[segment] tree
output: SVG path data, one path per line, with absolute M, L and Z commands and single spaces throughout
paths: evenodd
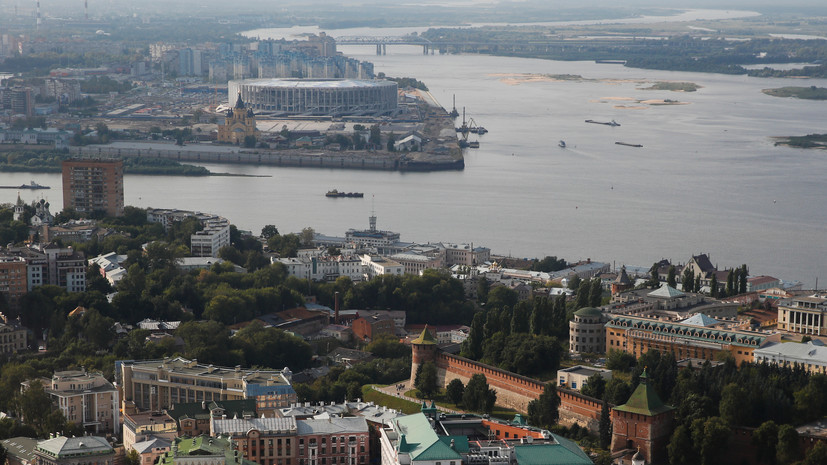
M 778 427 L 775 422 L 768 420 L 754 430 L 751 440 L 756 452 L 756 460 L 759 462 L 765 462 L 774 465 L 776 460 L 778 437 Z
M 637 360 L 633 355 L 620 350 L 613 349 L 608 352 L 606 366 L 609 369 L 627 372 L 637 365 Z
M 548 429 L 557 423 L 559 416 L 560 399 L 557 393 L 555 383 L 546 383 L 544 390 L 538 399 L 530 401 L 528 405 L 528 422 L 534 426 Z
M 701 274 L 699 273 L 695 278 L 695 282 L 693 288 L 694 292 L 700 292 L 701 288 Z
M 485 375 L 477 373 L 473 375 L 466 386 L 463 395 L 462 403 L 465 408 L 474 411 L 490 413 L 496 401 L 496 392 L 489 388 Z
M 690 429 L 684 425 L 679 425 L 674 431 L 667 446 L 667 451 L 669 456 L 670 464 L 675 465 L 694 465 L 698 463 L 698 455 L 690 433 Z
M 724 420 L 719 417 L 711 417 L 707 419 L 697 419 L 692 424 L 692 440 L 700 450 L 701 465 L 712 465 L 720 462 L 720 457 L 727 451 L 726 444 L 728 443 L 731 432 Z
M 396 150 L 394 146 L 396 141 L 396 137 L 394 133 L 392 132 L 391 132 L 388 137 L 387 143 L 386 147 L 388 152 L 392 152 Z
M 682 280 L 682 290 L 685 292 L 697 292 L 697 289 L 694 288 L 694 271 L 690 266 L 686 266 L 683 273 Z
M 420 365 L 419 365 L 414 383 L 414 385 L 419 391 L 422 396 L 426 398 L 431 398 L 438 390 L 438 378 L 437 367 L 433 361 L 427 361 Z
M 574 275 L 569 279 L 568 284 L 568 289 L 569 289 L 573 291 L 577 291 L 579 288 L 582 280 L 581 279 L 578 275 Z
M 589 280 L 583 280 L 578 288 L 576 295 L 576 303 L 575 305 L 577 309 L 588 307 L 589 305 L 591 286 Z
M 451 403 L 458 405 L 462 402 L 465 387 L 461 380 L 455 378 L 447 385 L 446 390 L 446 396 Z
M 747 291 L 748 269 L 746 264 L 742 264 L 740 269 L 739 294 L 745 294 Z
M 589 306 L 594 307 L 599 307 L 602 302 L 602 284 L 600 278 L 595 278 L 591 280 L 589 295 Z
M 734 295 L 735 293 L 735 285 L 734 281 L 735 279 L 735 275 L 734 270 L 730 269 L 727 276 L 726 290 L 726 294 L 729 295 Z
M 307 247 L 312 246 L 315 238 L 315 230 L 311 227 L 306 227 L 302 229 L 300 237 L 301 243 L 302 245 Z
M 375 147 L 381 145 L 381 129 L 378 123 L 371 126 L 370 130 L 369 143 Z
M 731 425 L 743 425 L 748 423 L 747 416 L 750 410 L 749 399 L 745 390 L 735 383 L 730 383 L 723 388 L 721 396 L 721 400 L 719 406 L 720 414 L 724 421 Z
M 126 454 L 124 462 L 125 465 L 141 465 L 141 459 L 139 453 L 134 449 L 130 448 L 129 452 Z
M 243 146 L 246 148 L 255 148 L 257 140 L 255 136 L 249 135 L 248 135 L 244 137 Z
M 265 241 L 269 240 L 272 236 L 278 236 L 279 234 L 278 230 L 275 225 L 270 224 L 264 226 L 261 231 L 261 236 Z
M 670 265 L 668 270 L 667 279 L 667 285 L 673 288 L 677 288 L 676 275 L 676 269 L 674 265 Z
M 595 373 L 588 378 L 585 384 L 581 389 L 582 394 L 598 399 L 604 398 L 606 386 L 606 380 L 599 373 Z
M 652 288 L 660 286 L 659 271 L 659 262 L 655 262 L 652 266 L 649 271 L 650 273 L 650 277 L 647 283 L 647 286 Z
M 613 377 L 607 384 L 604 395 L 604 398 L 610 403 L 617 405 L 623 404 L 627 402 L 632 393 L 631 386 L 624 380 L 618 377 Z
M 820 465 L 827 464 L 827 446 L 824 442 L 818 441 L 813 448 L 808 451 L 802 464 L 803 465 Z
M 787 465 L 797 460 L 800 456 L 799 439 L 798 433 L 794 427 L 788 424 L 784 424 L 779 427 L 778 432 L 778 440 L 776 450 L 777 463 L 781 465 Z
M 604 399 L 601 406 L 601 413 L 599 423 L 599 433 L 600 447 L 604 449 L 608 448 L 611 442 L 612 432 L 612 425 L 610 417 L 610 409 L 606 400 Z
M 716 272 L 713 272 L 710 281 L 710 292 L 711 296 L 717 298 L 719 294 L 718 283 L 717 277 L 715 273 Z

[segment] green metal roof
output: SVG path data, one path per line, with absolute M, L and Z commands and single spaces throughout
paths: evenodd
M 640 383 L 629 399 L 626 404 L 615 407 L 615 410 L 649 416 L 653 416 L 673 410 L 675 408 L 664 404 L 655 391 L 648 384 L 648 379 L 645 368 L 643 373 L 640 377 Z
M 224 456 L 226 465 L 255 465 L 255 463 L 242 458 L 233 447 L 229 439 L 225 439 L 221 437 L 211 437 L 207 435 L 202 435 L 192 438 L 184 437 L 175 439 L 173 447 L 174 449 L 167 452 L 159 459 L 159 463 L 165 465 L 174 465 L 176 458 L 181 458 L 195 456 Z
M 454 440 L 454 450 L 460 453 L 468 453 L 470 449 L 468 437 L 463 435 L 452 435 L 450 436 L 439 436 L 439 440 L 441 441 L 450 447 L 451 441 Z
M 585 307 L 578 310 L 574 313 L 575 316 L 584 317 L 601 317 L 602 313 L 599 309 L 592 307 Z
M 589 458 L 576 444 L 569 440 L 556 435 L 552 435 L 559 444 L 522 444 L 514 446 L 516 460 L 518 465 L 592 465 L 593 463 Z
M 452 460 L 461 461 L 462 457 L 458 451 L 450 448 L 449 444 L 442 442 L 433 430 L 427 417 L 421 413 L 404 416 L 393 420 L 396 425 L 396 431 L 405 435 L 404 445 L 410 455 L 412 461 L 421 461 Z M 399 445 L 403 444 L 401 437 Z M 454 447 L 459 447 L 456 442 Z
M 411 341 L 413 345 L 414 344 L 425 345 L 436 345 L 437 343 L 436 339 L 433 336 L 428 330 L 427 325 L 426 325 L 419 337 Z
M 614 317 L 607 322 L 606 326 L 619 329 L 639 329 L 650 330 L 654 332 L 677 338 L 734 345 L 748 347 L 758 347 L 767 337 L 760 334 L 753 335 L 733 330 L 704 329 L 703 327 L 671 322 L 655 322 L 639 318 L 619 316 L 621 317 Z M 726 341 L 728 336 L 731 341 Z M 717 338 L 723 336 L 722 340 Z

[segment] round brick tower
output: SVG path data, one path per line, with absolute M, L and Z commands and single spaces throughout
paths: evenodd
M 426 325 L 419 337 L 411 341 L 412 347 L 412 357 L 411 374 L 410 378 L 412 385 L 415 381 L 416 373 L 419 366 L 428 361 L 436 362 L 436 356 L 438 348 L 436 340 L 428 330 L 427 325 Z

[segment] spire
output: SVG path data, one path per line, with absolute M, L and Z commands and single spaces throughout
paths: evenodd
M 404 433 L 400 435 L 400 439 L 398 443 L 398 452 L 401 453 L 408 453 L 409 451 L 409 447 L 406 440 L 406 436 Z
M 241 94 L 240 90 L 238 93 L 238 97 L 234 108 L 239 109 L 244 109 L 245 107 Z
M 427 345 L 436 345 L 436 341 L 432 334 L 428 330 L 427 325 L 426 325 L 419 337 L 411 341 L 413 345 L 414 344 Z

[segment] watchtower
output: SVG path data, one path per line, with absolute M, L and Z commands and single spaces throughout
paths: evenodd
M 436 359 L 438 348 L 437 343 L 433 335 L 428 330 L 427 325 L 426 325 L 419 337 L 411 341 L 412 347 L 412 354 L 411 375 L 410 379 L 412 384 L 415 380 L 417 370 L 420 365 L 428 361 L 436 363 Z

